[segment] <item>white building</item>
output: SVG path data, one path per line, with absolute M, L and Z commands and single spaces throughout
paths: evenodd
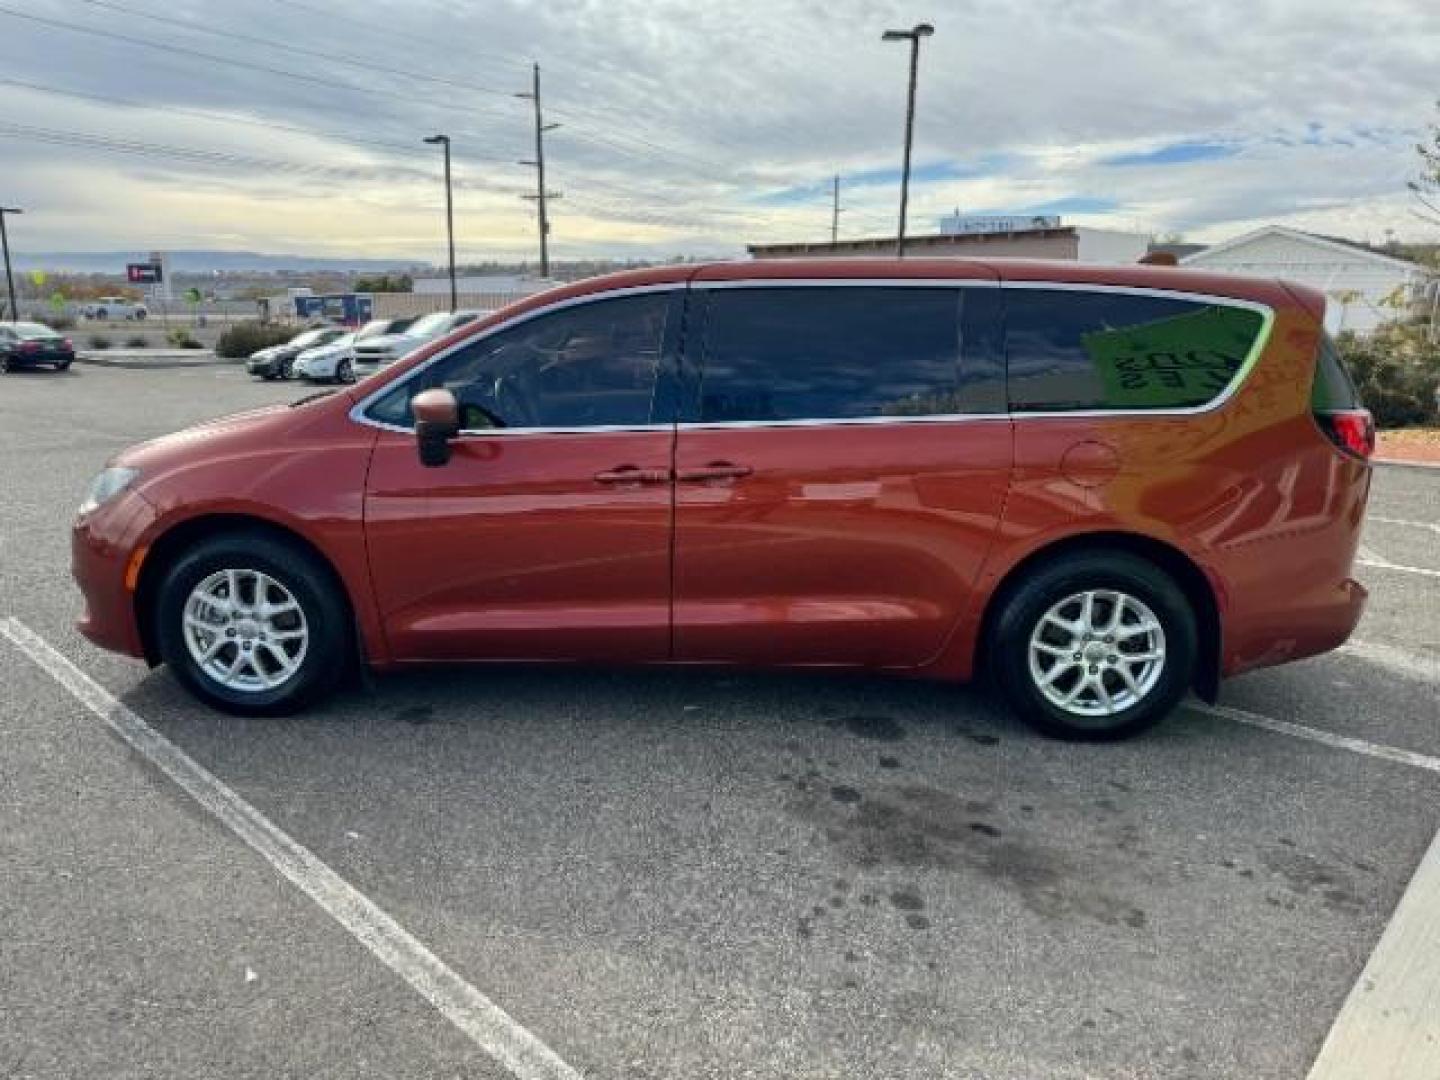
M 1428 315 L 1430 305 L 1437 301 L 1434 272 L 1414 263 L 1350 242 L 1272 224 L 1180 259 L 1183 266 L 1205 270 L 1285 279 L 1319 289 L 1327 295 L 1326 327 L 1333 333 L 1344 329 L 1366 334 L 1375 327 L 1419 306 Z

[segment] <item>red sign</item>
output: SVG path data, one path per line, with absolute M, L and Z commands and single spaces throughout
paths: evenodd
M 129 282 L 139 284 L 156 284 L 162 282 L 162 269 L 159 263 L 129 263 L 127 267 L 127 278 Z

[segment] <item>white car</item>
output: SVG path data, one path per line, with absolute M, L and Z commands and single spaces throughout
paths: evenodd
M 354 347 L 357 335 L 353 333 L 348 333 L 326 344 L 301 352 L 294 360 L 292 371 L 297 378 L 314 381 L 333 381 L 352 384 L 356 379 Z
M 402 333 L 372 337 L 357 344 L 355 357 L 357 364 L 381 367 L 394 362 L 428 342 L 491 313 L 479 310 L 462 310 L 453 312 L 436 312 L 421 317 Z
M 143 303 L 119 296 L 99 297 L 82 308 L 82 314 L 86 319 L 105 320 L 123 320 L 144 321 L 148 315 L 148 310 Z

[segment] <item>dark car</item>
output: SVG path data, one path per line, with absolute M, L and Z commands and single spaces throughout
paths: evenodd
M 72 341 L 47 326 L 39 323 L 15 322 L 0 325 L 0 370 L 7 372 L 26 367 L 51 366 L 60 371 L 68 370 L 75 357 Z
M 291 378 L 294 360 L 301 352 L 330 343 L 349 332 L 344 326 L 314 328 L 304 331 L 285 343 L 259 350 L 247 358 L 247 370 L 249 374 L 269 380 Z

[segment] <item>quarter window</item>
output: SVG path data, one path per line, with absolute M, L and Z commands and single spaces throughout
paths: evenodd
M 1117 292 L 1047 289 L 1005 289 L 1006 352 L 1010 406 L 1016 411 L 1123 410 L 1174 409 L 1201 406 L 1213 401 L 1231 384 L 1256 342 L 1265 320 L 1253 309 L 1203 301 Z
M 785 286 L 710 290 L 708 326 L 699 391 L 699 422 L 751 422 L 940 415 L 964 412 L 960 366 L 960 313 L 963 289 L 952 287 Z
M 585 303 L 532 318 L 512 328 L 484 337 L 440 359 L 382 398 L 367 413 L 372 419 L 399 426 L 412 426 L 411 401 L 421 390 L 443 387 L 453 391 L 460 405 L 462 425 L 467 430 L 522 427 L 579 428 L 599 426 L 640 426 L 656 422 L 654 403 L 670 295 L 662 292 Z

